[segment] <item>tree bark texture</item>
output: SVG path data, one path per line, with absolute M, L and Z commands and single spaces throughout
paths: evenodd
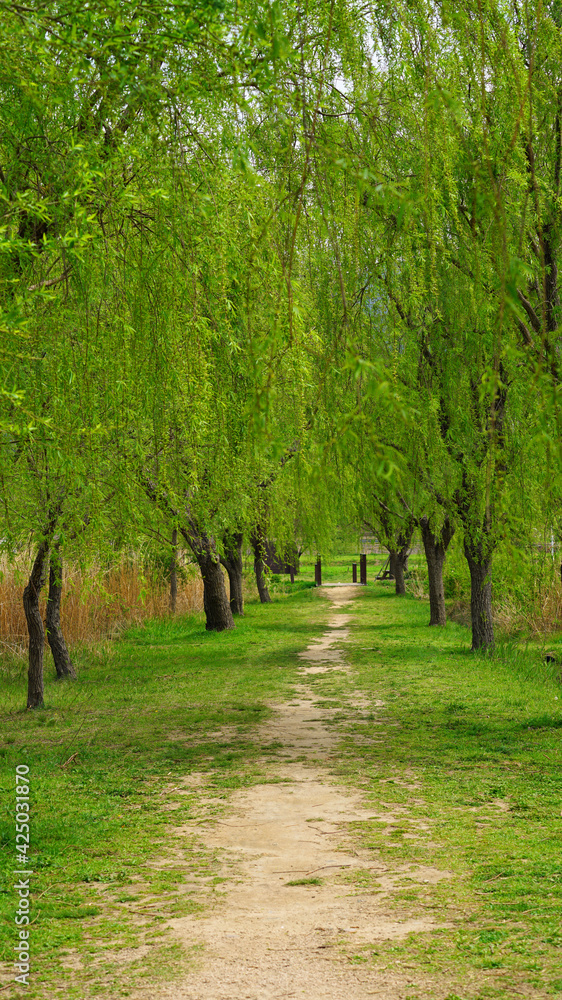
M 59 545 L 55 544 L 51 550 L 49 576 L 49 588 L 46 609 L 46 620 L 47 638 L 53 657 L 58 680 L 65 677 L 77 679 L 71 660 L 61 627 L 60 617 L 63 565 Z
M 407 552 L 399 551 L 396 553 L 395 566 L 395 591 L 396 595 L 402 596 L 406 594 L 405 579 L 404 575 L 407 564 L 407 560 L 408 556 Z
M 224 554 L 222 561 L 228 573 L 230 586 L 230 605 L 233 615 L 243 616 L 244 611 L 242 585 L 243 579 L 243 564 L 242 553 L 243 535 L 240 531 L 235 533 L 226 533 L 224 537 Z
M 213 543 L 208 548 L 200 552 L 196 557 L 202 576 L 204 588 L 204 610 L 206 618 L 206 630 L 223 631 L 234 627 L 234 621 L 227 595 L 224 578 L 218 554 Z
M 254 567 L 256 579 L 256 583 L 261 603 L 270 603 L 271 599 L 267 585 L 265 571 L 266 540 L 264 532 L 261 526 L 257 526 L 252 533 L 251 538 L 251 542 L 254 554 Z
M 390 551 L 390 578 L 395 580 L 395 593 L 398 595 L 403 595 L 406 593 L 404 575 L 404 566 L 400 559 L 400 551 L 392 549 Z
M 406 594 L 405 581 L 405 571 L 407 567 L 409 552 L 409 547 L 413 530 L 410 533 L 406 543 L 402 544 L 403 540 L 403 536 L 399 537 L 398 542 L 400 548 L 390 550 L 390 578 L 394 578 L 395 582 L 395 591 L 396 595 L 402 596 Z
M 492 613 L 492 595 L 491 578 L 492 556 L 491 552 L 482 541 L 474 541 L 465 537 L 464 550 L 469 567 L 471 580 L 471 613 L 472 635 L 472 650 L 491 649 L 494 644 L 494 635 Z
M 395 593 L 400 596 L 405 595 L 406 591 L 404 574 L 407 567 L 410 546 L 416 522 L 410 517 L 405 521 L 401 530 L 395 534 L 389 519 L 382 511 L 380 517 L 386 539 L 386 546 L 389 552 L 389 579 L 395 579 Z
M 420 526 L 425 553 L 428 572 L 430 605 L 430 626 L 444 626 L 446 622 L 446 614 L 443 578 L 443 570 L 447 549 L 455 531 L 447 517 L 440 532 L 434 533 L 430 520 L 426 515 L 420 519 Z
M 170 606 L 170 613 L 175 615 L 177 607 L 177 546 L 178 532 L 175 526 L 172 531 L 172 550 L 170 562 L 170 598 L 169 602 Z
M 404 575 L 407 569 L 408 565 L 409 552 L 415 527 L 415 521 L 410 517 L 404 524 L 403 528 L 398 534 L 396 539 L 397 545 L 397 557 L 395 563 L 396 570 L 395 581 L 395 593 L 402 596 L 406 594 L 405 582 Z
M 233 628 L 234 622 L 227 595 L 218 552 L 213 538 L 201 530 L 196 518 L 188 516 L 184 522 L 179 524 L 180 533 L 193 553 L 200 569 L 204 588 L 204 609 L 206 617 L 206 629 L 220 631 Z M 167 515 L 175 519 L 179 516 L 170 503 L 167 493 L 159 488 L 147 477 L 142 476 L 142 485 L 148 497 Z
M 183 536 L 193 552 L 199 567 L 203 581 L 204 591 L 203 596 L 207 630 L 223 631 L 234 627 L 234 622 L 227 594 L 219 556 L 213 539 L 204 533 L 197 531 L 194 522 L 187 528 L 180 528 Z
M 23 603 L 29 638 L 29 655 L 27 709 L 35 709 L 43 707 L 44 701 L 44 688 L 43 671 L 45 634 L 43 622 L 39 607 L 39 597 L 45 582 L 46 572 L 46 565 L 49 549 L 49 540 L 44 540 L 39 545 L 28 583 L 24 590 L 23 597 Z

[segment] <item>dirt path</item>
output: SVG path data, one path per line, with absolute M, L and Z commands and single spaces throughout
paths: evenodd
M 352 617 L 349 612 L 356 588 L 344 587 L 324 590 L 334 609 L 327 631 L 302 653 L 302 679 L 294 701 L 277 707 L 275 716 L 258 730 L 265 745 L 277 740 L 282 746 L 276 760 L 267 759 L 268 782 L 233 794 L 223 819 L 195 829 L 207 848 L 218 850 L 230 880 L 223 900 L 205 917 L 190 916 L 171 921 L 171 927 L 189 951 L 196 942 L 205 945 L 198 966 L 182 981 L 157 993 L 160 1000 L 270 1000 L 305 996 L 310 1000 L 356 1000 L 376 996 L 384 1000 L 394 1000 L 408 993 L 408 979 L 390 972 L 376 973 L 365 966 L 351 964 L 346 956 L 352 946 L 401 937 L 413 931 L 426 931 L 438 926 L 429 919 L 395 920 L 385 907 L 385 892 L 407 869 L 387 869 L 368 852 L 355 850 L 346 828 L 353 821 L 382 818 L 361 795 L 336 784 L 330 773 L 338 739 L 327 724 L 333 710 L 315 707 L 315 696 L 307 677 L 314 673 L 347 669 L 343 653 L 337 644 L 347 636 Z M 374 873 L 382 892 L 362 891 L 348 877 L 359 870 Z M 408 878 L 427 882 L 446 877 L 448 873 L 408 867 Z M 359 701 L 354 703 L 357 711 L 374 708 Z

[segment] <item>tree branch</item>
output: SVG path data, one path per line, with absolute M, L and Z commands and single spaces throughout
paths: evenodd
M 525 310 L 528 316 L 532 326 L 535 331 L 540 334 L 542 326 L 541 322 L 529 300 L 525 296 L 520 289 L 517 289 L 518 299 Z
M 68 267 L 59 277 L 45 280 L 39 283 L 29 286 L 28 287 L 28 291 L 32 292 L 55 286 L 65 280 L 70 274 L 73 268 Z

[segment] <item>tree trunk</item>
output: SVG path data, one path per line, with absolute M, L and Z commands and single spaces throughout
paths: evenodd
M 42 708 L 44 704 L 44 693 L 43 670 L 45 633 L 39 607 L 39 598 L 41 590 L 45 583 L 46 567 L 46 562 L 49 550 L 49 542 L 45 540 L 40 543 L 29 580 L 23 594 L 23 603 L 29 638 L 29 656 L 27 709 L 33 709 Z
M 180 526 L 181 533 L 194 554 L 201 573 L 204 589 L 203 597 L 206 620 L 206 629 L 220 631 L 234 628 L 234 622 L 226 591 L 220 560 L 213 538 L 203 532 L 199 531 L 196 521 L 190 519 L 187 527 Z
M 227 596 L 224 579 L 219 557 L 213 545 L 205 552 L 200 554 L 197 559 L 202 575 L 204 587 L 204 609 L 206 617 L 206 630 L 212 630 L 221 631 L 233 628 L 234 624 L 233 616 Z
M 408 555 L 408 547 L 398 549 L 393 549 L 389 550 L 390 562 L 389 571 L 389 579 L 395 579 L 395 594 L 401 596 L 406 594 L 404 573 L 407 565 Z
M 62 580 L 63 566 L 58 543 L 54 545 L 51 552 L 49 578 L 49 589 L 46 610 L 46 618 L 47 638 L 52 653 L 58 680 L 66 676 L 76 680 L 76 676 L 60 624 L 60 610 L 62 590 Z
M 491 597 L 492 593 L 491 584 L 492 551 L 481 541 L 474 542 L 465 537 L 464 550 L 469 567 L 471 580 L 471 611 L 472 633 L 472 650 L 485 649 L 491 649 L 494 644 L 494 638 Z
M 415 527 L 415 520 L 409 518 L 404 524 L 396 539 L 397 547 L 395 562 L 395 590 L 396 594 L 402 596 L 406 594 L 404 575 L 408 565 L 409 551 Z
M 186 527 L 180 525 L 181 533 L 194 554 L 202 576 L 204 590 L 203 599 L 207 630 L 223 631 L 234 627 L 234 621 L 226 593 L 226 589 L 219 556 L 213 538 L 205 533 L 200 531 L 196 521 L 190 518 Z
M 185 522 L 179 524 L 179 529 L 185 541 L 193 553 L 200 569 L 204 588 L 204 609 L 206 617 L 206 629 L 220 631 L 233 628 L 234 622 L 227 596 L 219 555 L 216 549 L 214 539 L 201 529 L 195 517 L 188 516 Z M 178 514 L 171 505 L 166 492 L 158 488 L 149 478 L 142 476 L 142 485 L 149 499 L 156 503 L 166 515 L 177 518 Z
M 395 551 L 394 567 L 395 589 L 396 595 L 402 596 L 406 594 L 404 574 L 405 566 L 405 559 L 401 551 Z
M 427 564 L 429 585 L 430 605 L 430 626 L 444 626 L 446 622 L 446 612 L 443 579 L 443 569 L 447 549 L 455 531 L 447 516 L 440 533 L 436 535 L 432 530 L 429 517 L 425 516 L 420 519 L 420 526 Z
M 172 550 L 170 562 L 170 597 L 169 601 L 171 614 L 175 614 L 177 607 L 177 542 L 178 534 L 177 527 L 174 527 L 172 531 Z
M 224 533 L 224 554 L 222 561 L 228 573 L 230 586 L 230 606 L 233 614 L 242 616 L 244 612 L 242 587 L 243 571 L 242 546 L 243 535 L 240 531 L 235 533 Z
M 395 580 L 395 591 L 396 595 L 402 596 L 406 594 L 404 574 L 407 567 L 410 546 L 415 526 L 415 522 L 412 518 L 408 518 L 399 533 L 396 535 L 392 534 L 387 526 L 385 533 L 390 544 L 388 545 L 389 555 L 389 578 Z
M 251 535 L 251 542 L 255 557 L 254 562 L 254 567 L 258 592 L 261 603 L 270 603 L 271 599 L 267 585 L 265 573 L 265 562 L 264 558 L 265 552 L 265 539 L 262 527 L 258 526 Z

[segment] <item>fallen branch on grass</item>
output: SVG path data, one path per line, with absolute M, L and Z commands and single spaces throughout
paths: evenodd
M 75 761 L 79 754 L 79 751 L 71 755 L 64 763 L 59 765 L 59 768 L 63 769 L 65 768 L 71 763 Z

